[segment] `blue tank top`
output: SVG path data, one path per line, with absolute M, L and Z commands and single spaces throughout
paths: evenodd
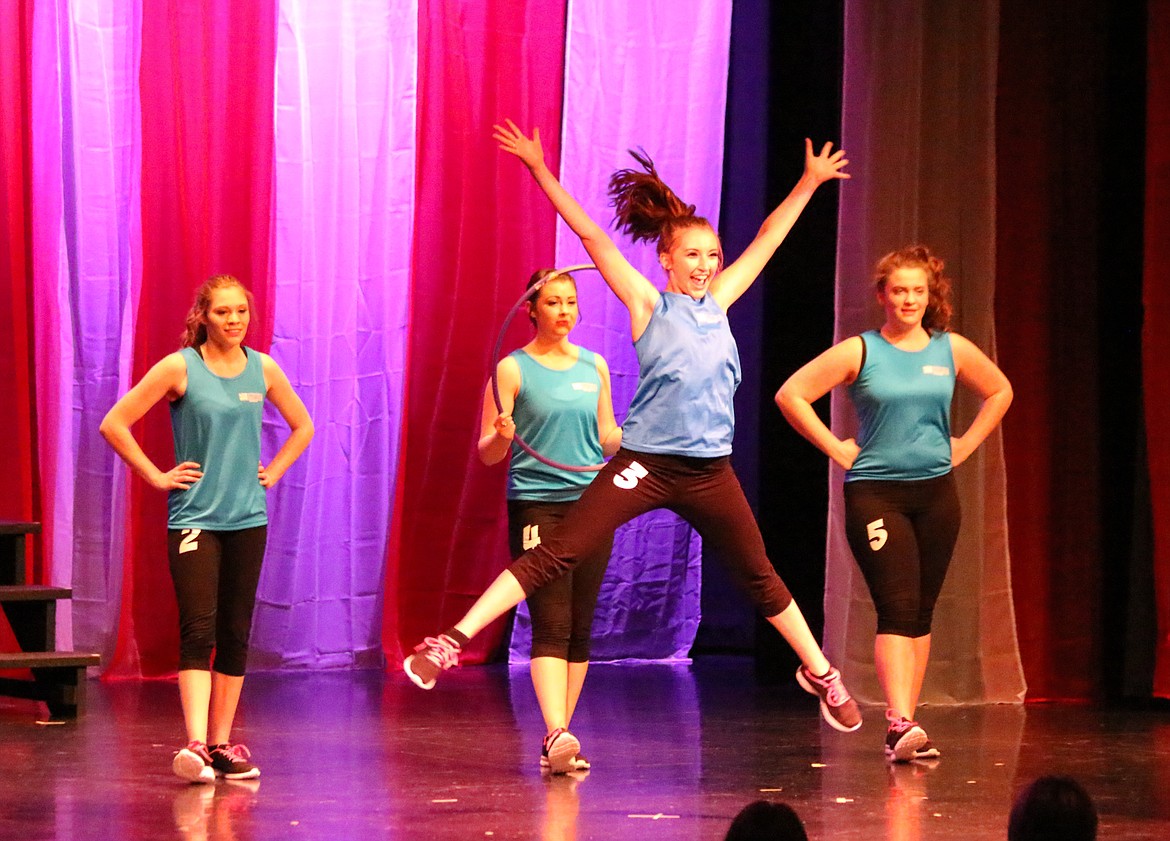
M 698 457 L 717 457 L 731 454 L 734 429 L 734 394 L 741 380 L 738 350 L 725 313 L 710 294 L 697 301 L 685 294 L 662 292 L 645 331 L 634 344 L 640 367 L 638 385 L 623 427 L 623 447 L 636 452 Z
M 521 349 L 510 354 L 520 368 L 521 382 L 514 406 L 513 416 L 519 436 L 539 453 L 555 461 L 568 465 L 595 465 L 601 463 L 603 456 L 598 433 L 598 403 L 601 385 L 595 354 L 584 348 L 578 348 L 578 360 L 565 370 L 550 369 Z M 513 443 L 509 472 L 507 498 L 513 500 L 562 502 L 576 500 L 597 474 L 559 470 L 539 461 Z
M 845 479 L 917 480 L 942 476 L 951 470 L 950 412 L 955 380 L 954 364 L 949 332 L 935 332 L 926 347 L 918 351 L 907 351 L 896 348 L 874 330 L 861 335 L 865 350 L 861 371 L 848 390 L 859 419 L 858 444 L 861 450 Z
M 185 348 L 180 351 L 187 367 L 187 387 L 183 397 L 170 404 L 176 463 L 192 461 L 200 464 L 204 475 L 186 490 L 171 490 L 168 499 L 168 529 L 196 528 L 225 531 L 238 530 L 267 524 L 265 490 L 257 478 L 260 455 L 261 424 L 266 392 L 261 358 L 258 353 L 246 348 L 247 360 L 244 372 L 227 379 L 211 372 L 195 348 Z

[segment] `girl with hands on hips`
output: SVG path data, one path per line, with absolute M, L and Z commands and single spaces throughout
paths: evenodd
M 314 429 L 307 410 L 278 364 L 269 356 L 244 346 L 252 310 L 252 295 L 234 276 L 217 274 L 201 286 L 188 316 L 181 350 L 165 357 L 110 409 L 99 430 L 121 458 L 151 486 L 168 492 L 168 551 L 180 622 L 178 681 L 188 743 L 173 755 L 172 771 L 187 782 L 210 783 L 217 778 L 246 779 L 260 776 L 246 746 L 231 742 L 230 735 L 243 683 L 254 603 L 266 542 L 267 515 L 266 490 L 277 482 L 310 442 Z M 130 429 L 156 404 L 165 399 L 170 406 L 176 465 L 165 472 L 155 465 L 134 438 Z M 260 460 L 260 434 L 264 402 L 272 401 L 291 431 L 267 466 Z
M 1000 369 L 969 340 L 949 330 L 952 306 L 943 262 L 923 246 L 912 246 L 887 254 L 876 267 L 874 294 L 885 315 L 883 327 L 841 341 L 795 372 L 778 391 L 775 401 L 792 426 L 846 471 L 844 490 L 847 539 L 874 601 L 878 619 L 874 664 L 887 701 L 886 757 L 898 762 L 941 756 L 914 718 L 929 656 L 933 611 L 948 568 L 959 530 L 960 510 L 952 469 L 963 463 L 1000 422 L 1012 400 L 1012 387 Z M 846 386 L 859 418 L 858 440 L 837 438 L 814 411 L 812 404 L 837 386 Z M 950 412 L 955 382 L 973 391 L 983 402 L 964 435 L 951 437 Z

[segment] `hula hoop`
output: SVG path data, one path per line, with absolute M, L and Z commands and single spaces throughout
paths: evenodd
M 555 270 L 525 291 L 504 319 L 492 355 L 492 359 L 499 359 L 506 332 L 512 320 L 528 300 L 537 294 L 544 285 L 562 275 L 576 271 L 597 270 L 593 264 L 583 264 Z M 596 472 L 605 467 L 605 463 L 586 466 L 562 464 L 546 457 L 539 453 L 523 440 L 517 430 L 512 439 L 523 451 L 539 461 L 556 469 L 574 472 Z M 491 371 L 491 384 L 493 397 L 498 412 L 503 413 L 498 382 L 498 363 Z

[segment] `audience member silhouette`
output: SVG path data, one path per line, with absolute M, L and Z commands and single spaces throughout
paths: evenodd
M 1019 793 L 1011 810 L 1008 828 L 1008 841 L 1095 841 L 1097 836 L 1098 816 L 1094 803 L 1084 788 L 1074 779 L 1064 776 L 1047 775 L 1038 778 Z
M 794 810 L 788 804 L 757 800 L 744 807 L 733 820 L 725 837 L 725 841 L 808 841 L 808 837 L 800 819 Z

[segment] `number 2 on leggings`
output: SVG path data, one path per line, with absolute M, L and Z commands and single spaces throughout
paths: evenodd
M 633 461 L 617 475 L 613 476 L 613 481 L 614 485 L 620 488 L 628 490 L 632 489 L 638 485 L 640 479 L 648 475 L 648 471 L 643 466 L 637 462 Z
M 178 553 L 181 554 L 198 550 L 198 539 L 201 533 L 201 529 L 195 528 L 191 529 L 182 529 L 182 538 L 180 542 Z
M 884 518 L 879 518 L 867 524 L 867 537 L 873 551 L 878 551 L 886 544 L 888 537 L 888 532 L 884 526 Z

